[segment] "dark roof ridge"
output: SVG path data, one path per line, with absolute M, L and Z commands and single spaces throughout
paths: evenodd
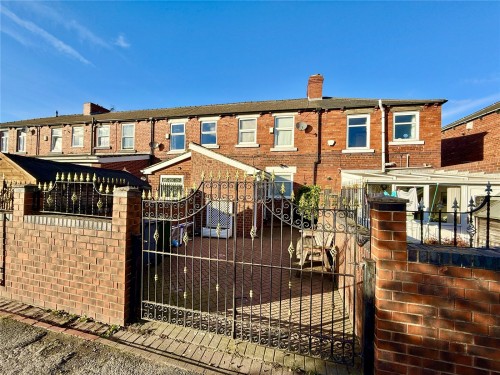
M 447 130 L 454 127 L 475 119 L 486 115 L 496 111 L 500 109 L 500 101 L 498 101 L 481 109 L 473 113 L 463 117 L 449 124 L 442 127 L 441 131 Z

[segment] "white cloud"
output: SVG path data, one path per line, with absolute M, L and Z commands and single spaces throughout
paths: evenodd
M 115 41 L 114 44 L 120 47 L 124 48 L 128 48 L 130 47 L 130 43 L 127 42 L 124 35 L 122 34 L 121 33 Z
M 81 40 L 89 41 L 91 44 L 107 48 L 110 48 L 110 45 L 101 38 L 93 33 L 93 32 L 73 19 L 69 19 L 63 16 L 53 8 L 47 6 L 40 2 L 27 2 L 26 4 L 30 9 L 38 14 L 55 22 L 62 25 L 67 29 L 76 31 L 76 32 Z
M 23 36 L 10 28 L 4 24 L 2 26 L 0 31 L 4 33 L 14 39 L 21 44 L 25 46 L 29 46 L 33 44 L 27 39 Z
M 480 85 L 494 83 L 500 82 L 500 74 L 493 74 L 488 77 L 479 78 L 465 79 L 463 83 L 475 85 Z
M 500 92 L 485 97 L 474 99 L 450 100 L 445 104 L 443 109 L 442 116 L 443 119 L 459 115 L 465 116 L 482 108 L 492 104 L 500 99 Z
M 15 14 L 7 9 L 3 6 L 0 7 L 0 12 L 9 18 L 15 23 L 19 26 L 42 38 L 54 48 L 60 52 L 69 56 L 76 59 L 85 64 L 91 65 L 92 63 L 85 58 L 77 51 L 73 48 L 54 36 L 32 22 L 24 20 L 20 18 Z

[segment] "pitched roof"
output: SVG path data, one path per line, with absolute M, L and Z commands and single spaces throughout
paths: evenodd
M 146 168 L 140 171 L 144 174 L 148 175 L 159 170 L 166 168 L 177 163 L 191 158 L 193 151 L 197 153 L 201 154 L 210 158 L 244 171 L 250 175 L 254 175 L 261 170 L 241 162 L 213 151 L 195 143 L 191 142 L 188 147 L 190 151 L 168 160 L 157 163 Z
M 345 109 L 373 107 L 378 106 L 378 99 L 336 98 L 324 97 L 323 99 L 310 101 L 307 98 L 234 103 L 155 109 L 150 109 L 114 112 L 91 115 L 85 115 L 79 114 L 23 120 L 10 122 L 0 123 L 0 127 L 15 127 L 39 125 L 56 125 L 82 123 L 91 123 L 94 117 L 96 121 L 124 121 L 143 120 L 151 118 L 178 118 L 194 116 L 219 115 L 228 115 L 250 113 L 275 112 L 300 110 L 329 109 Z M 383 104 L 390 106 L 421 105 L 434 103 L 441 104 L 445 103 L 446 99 L 424 99 L 420 100 L 404 99 L 382 99 Z
M 442 131 L 444 131 L 462 124 L 484 116 L 488 114 L 492 113 L 496 111 L 500 111 L 500 101 L 499 101 L 495 103 L 469 115 L 462 118 L 452 123 L 447 125 L 442 128 Z
M 63 163 L 14 154 L 4 153 L 0 155 L 9 159 L 20 167 L 39 182 L 46 182 L 55 181 L 57 173 L 72 174 L 76 173 L 79 175 L 83 173 L 85 175 L 89 174 L 93 177 L 94 173 L 98 178 L 125 179 L 128 186 L 147 187 L 148 183 L 133 175 L 129 172 L 102 168 L 89 167 L 71 163 Z

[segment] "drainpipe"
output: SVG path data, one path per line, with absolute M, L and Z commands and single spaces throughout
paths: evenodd
M 315 185 L 317 181 L 317 174 L 318 164 L 320 164 L 321 160 L 321 141 L 322 127 L 321 114 L 322 110 L 320 107 L 317 111 L 318 118 L 317 121 L 318 126 L 317 137 L 317 149 L 316 160 L 314 161 L 313 176 L 313 185 Z
M 150 118 L 150 142 L 150 165 L 152 165 L 153 164 L 155 148 L 154 145 L 155 123 L 155 119 L 154 118 Z
M 386 128 L 385 119 L 385 109 L 382 103 L 382 99 L 379 99 L 378 103 L 381 111 L 381 139 L 382 151 L 381 149 L 382 156 L 381 169 L 385 174 L 386 168 L 385 164 L 386 160 L 386 154 L 385 148 L 386 150 L 385 135 L 385 126 Z
M 90 140 L 90 155 L 92 155 L 94 154 L 95 130 L 96 122 L 95 117 L 92 117 L 91 127 Z

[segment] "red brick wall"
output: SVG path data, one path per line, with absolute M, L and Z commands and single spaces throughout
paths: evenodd
M 498 131 L 500 124 L 500 113 L 492 113 L 480 118 L 473 120 L 473 129 L 466 129 L 466 124 L 464 124 L 442 131 L 442 166 L 448 169 L 476 172 L 497 173 L 500 171 L 500 153 L 497 152 L 497 148 L 500 143 L 500 132 Z
M 375 315 L 375 374 L 492 374 L 500 372 L 500 273 L 496 271 L 466 267 L 409 262 L 406 240 L 406 218 L 403 204 L 389 198 L 374 202 L 371 213 L 372 227 L 372 256 L 376 262 Z
M 85 315 L 101 322 L 123 325 L 128 319 L 131 257 L 131 234 L 139 233 L 140 217 L 140 201 L 139 192 L 122 188 L 116 189 L 113 204 L 113 220 L 85 218 L 71 221 L 71 217 L 51 217 L 58 222 L 52 225 L 44 223 L 49 217 L 29 215 L 31 204 L 31 191 L 18 188 L 15 192 L 13 219 L 9 224 L 6 233 L 7 246 L 6 253 L 5 285 L 0 287 L 0 295 L 15 300 L 49 309 L 61 310 L 80 315 Z

